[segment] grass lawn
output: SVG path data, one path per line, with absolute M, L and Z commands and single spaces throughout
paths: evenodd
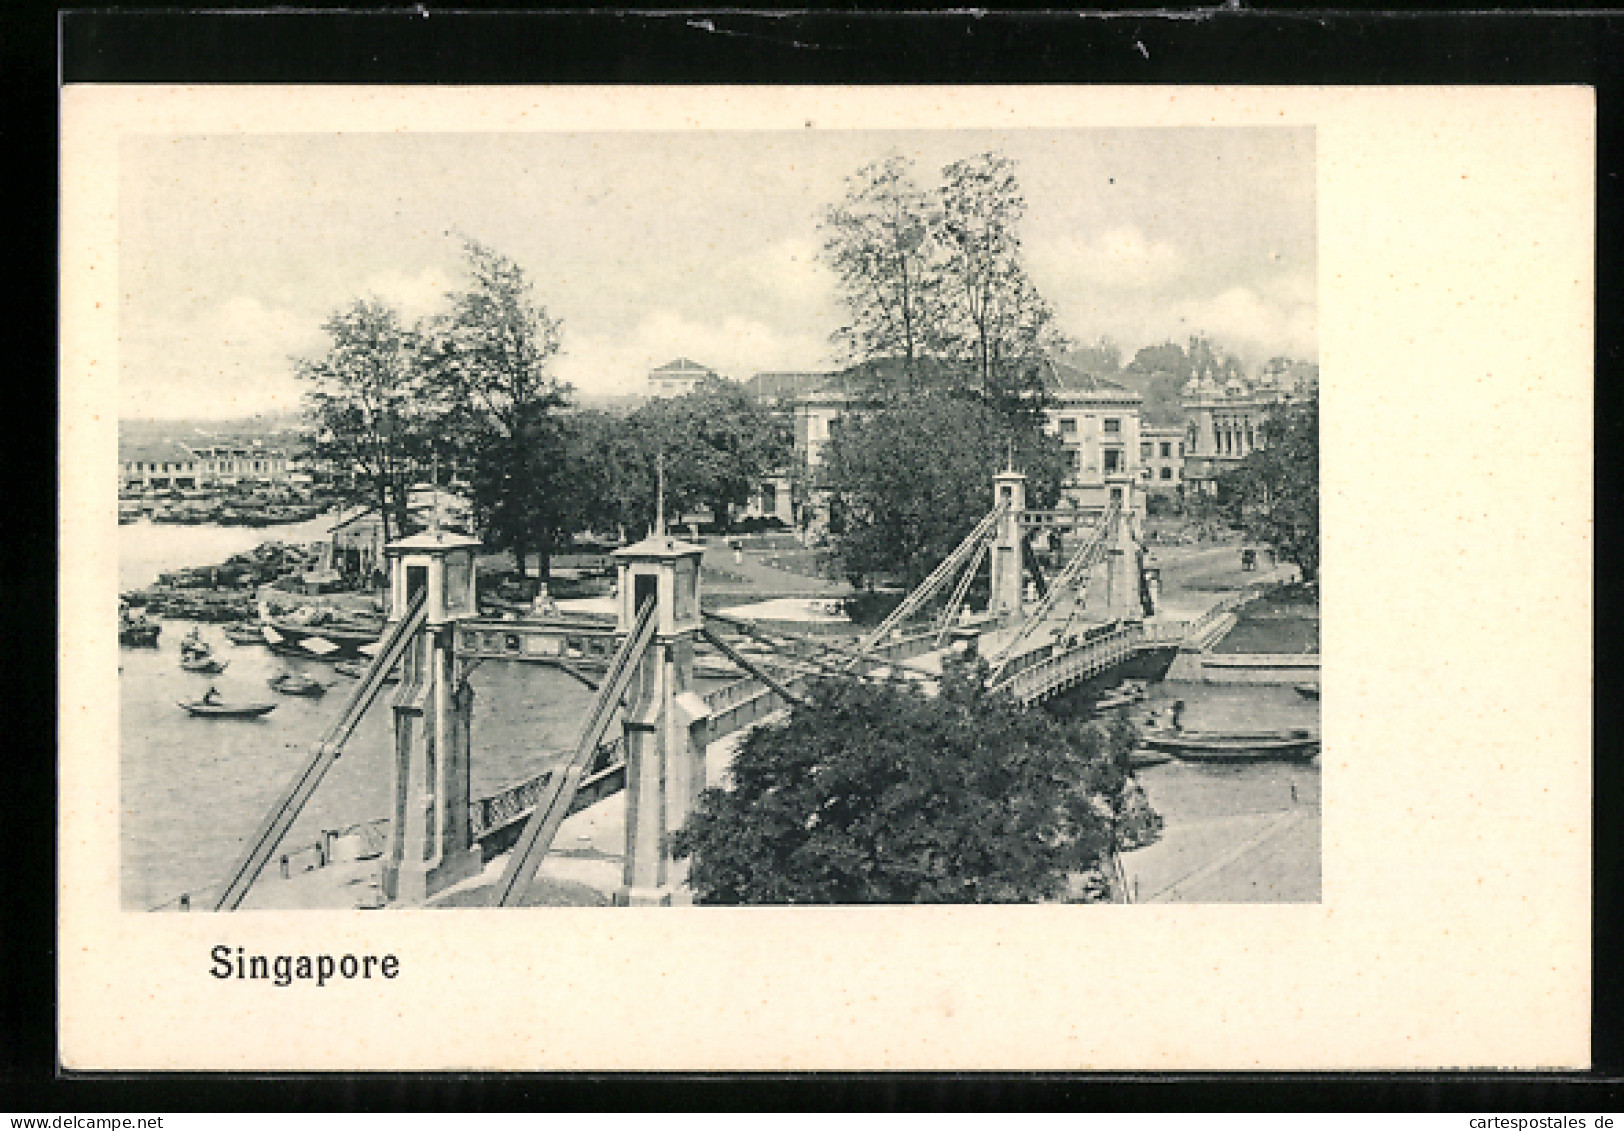
M 1319 654 L 1319 625 L 1317 589 L 1294 584 L 1275 591 L 1239 610 L 1237 625 L 1211 650 L 1220 654 Z

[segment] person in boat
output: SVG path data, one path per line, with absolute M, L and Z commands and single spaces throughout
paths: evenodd
M 1174 731 L 1182 731 L 1182 716 L 1185 708 L 1185 704 L 1183 700 L 1177 700 L 1172 704 L 1171 715 L 1171 726 Z
M 560 609 L 550 594 L 547 583 L 542 583 L 539 587 L 532 605 L 532 611 L 534 616 L 547 617 L 556 616 Z
M 214 685 L 210 685 L 207 691 L 202 698 L 202 702 L 207 705 L 218 705 L 220 699 L 218 690 Z

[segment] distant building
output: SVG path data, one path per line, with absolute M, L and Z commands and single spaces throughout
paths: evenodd
M 194 490 L 200 488 L 201 462 L 197 454 L 185 445 L 171 441 L 158 441 L 148 443 L 120 445 L 121 489 L 127 493 L 137 493 L 149 490 Z
M 1045 410 L 1047 431 L 1059 438 L 1067 454 L 1068 468 L 1061 495 L 1066 502 L 1089 507 L 1103 507 L 1109 498 L 1106 477 L 1124 474 L 1141 478 L 1141 409 L 1144 399 L 1137 393 L 1103 377 L 1051 361 L 1045 367 L 1052 407 Z M 1142 506 L 1142 493 L 1133 496 Z
M 790 404 L 803 397 L 828 391 L 840 383 L 841 374 L 818 371 L 768 371 L 755 373 L 743 386 L 751 397 L 759 403 L 769 405 Z
M 1235 376 L 1221 382 L 1210 367 L 1191 379 L 1182 390 L 1185 415 L 1185 479 L 1188 491 L 1215 494 L 1219 478 L 1264 444 L 1263 423 L 1281 405 L 1293 403 L 1317 388 L 1317 366 L 1294 368 L 1283 366 L 1266 372 L 1254 383 Z
M 1140 430 L 1140 464 L 1142 484 L 1146 489 L 1160 493 L 1174 494 L 1182 491 L 1184 482 L 1185 444 L 1185 429 L 1178 426 L 1157 426 L 1142 424 Z
M 263 447 L 259 444 L 215 445 L 193 449 L 196 458 L 200 464 L 204 487 L 238 486 L 247 483 L 286 484 L 290 477 L 288 453 L 281 449 Z
M 714 378 L 718 375 L 712 370 L 686 358 L 680 358 L 650 370 L 648 376 L 649 395 L 657 397 L 680 396 L 692 391 L 697 384 L 708 378 Z

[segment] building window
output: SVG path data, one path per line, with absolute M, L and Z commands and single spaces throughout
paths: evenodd
M 1061 418 L 1059 424 L 1059 428 L 1061 436 L 1071 436 L 1076 434 L 1077 430 L 1077 422 L 1075 418 Z
M 1104 423 L 1104 432 L 1107 434 L 1120 434 L 1121 430 L 1121 420 L 1117 418 L 1105 418 Z
M 777 509 L 776 490 L 775 484 L 768 484 L 761 486 L 761 509 L 764 514 L 775 514 Z
M 1082 453 L 1080 449 L 1075 448 L 1067 449 L 1067 454 L 1069 458 L 1069 470 L 1074 473 L 1081 471 L 1082 461 Z
M 1140 447 L 1140 456 L 1142 461 L 1147 461 L 1151 458 L 1153 446 L 1151 442 L 1141 442 Z
M 1172 444 L 1169 442 L 1161 442 L 1160 449 L 1161 458 L 1166 459 L 1172 457 Z
M 1172 480 L 1172 468 L 1168 466 L 1163 466 L 1160 470 L 1160 478 L 1164 480 Z
M 1117 473 L 1122 467 L 1122 450 L 1114 448 L 1104 449 L 1104 469 L 1106 474 Z

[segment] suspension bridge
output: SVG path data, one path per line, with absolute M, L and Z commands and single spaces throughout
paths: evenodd
M 683 824 L 716 767 L 706 762 L 728 739 L 799 702 L 811 680 L 829 678 L 909 682 L 931 693 L 948 656 L 970 653 L 985 661 L 990 686 L 1031 704 L 1047 700 L 1147 652 L 1202 644 L 1225 614 L 1222 604 L 1189 621 L 1158 614 L 1156 578 L 1146 571 L 1129 477 L 1108 480 L 1108 497 L 1100 507 L 1037 512 L 1026 507 L 1025 476 L 1011 468 L 994 476 L 993 506 L 953 551 L 875 628 L 854 641 L 799 635 L 702 609 L 702 547 L 659 533 L 614 552 L 619 581 L 615 625 L 584 624 L 566 617 L 496 620 L 478 614 L 473 539 L 432 529 L 389 545 L 389 621 L 370 668 L 269 810 L 207 905 L 222 912 L 241 908 L 278 853 L 283 881 L 333 864 L 331 838 L 300 860 L 281 843 L 366 712 L 383 699 L 388 675 L 400 673 L 387 707 L 395 714 L 390 816 L 356 828 L 378 858 L 375 906 L 427 906 L 502 865 L 497 879 L 477 886 L 485 905 L 520 906 L 567 818 L 596 806 L 624 805 L 624 849 L 614 903 L 635 906 L 686 903 L 685 865 L 666 852 L 667 835 Z M 470 766 L 477 747 L 470 672 L 484 662 L 531 662 L 556 667 L 596 692 L 571 749 L 546 753 L 547 768 L 489 796 L 471 797 Z M 704 695 L 694 689 L 695 651 L 702 643 L 734 667 L 739 678 Z M 1033 537 L 1069 548 L 1047 573 Z

